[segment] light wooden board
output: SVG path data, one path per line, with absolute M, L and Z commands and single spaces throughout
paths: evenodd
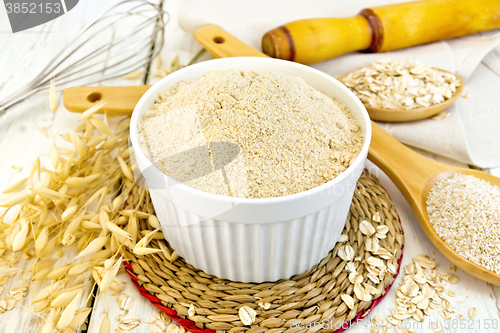
M 63 41 L 67 40 L 101 9 L 118 1 L 85 0 L 80 2 L 79 8 L 52 22 L 26 33 L 11 34 L 3 10 L 0 10 L 0 49 L 13 52 L 0 52 L 0 97 L 6 95 L 32 78 L 41 67 L 58 49 Z M 48 154 L 50 139 L 43 136 L 39 129 L 43 125 L 49 133 L 59 133 L 68 127 L 74 127 L 78 115 L 67 112 L 60 106 L 54 117 L 49 109 L 47 94 L 31 99 L 19 106 L 15 110 L 0 118 L 0 190 L 4 188 L 27 173 L 32 162 L 39 154 Z M 459 270 L 455 273 L 460 279 L 460 283 L 452 287 L 458 294 L 452 301 L 459 311 L 454 318 L 461 314 L 467 318 L 466 312 L 471 307 L 476 307 L 478 311 L 475 321 L 475 329 L 451 329 L 444 332 L 498 332 L 500 329 L 477 329 L 477 319 L 483 323 L 487 320 L 499 320 L 500 296 L 500 287 L 492 286 L 474 278 Z M 380 170 L 369 164 L 369 168 L 377 175 L 395 203 L 401 218 L 406 238 L 403 265 L 409 263 L 412 257 L 420 253 L 428 254 L 438 262 L 440 270 L 447 271 L 452 264 L 437 251 L 424 234 L 410 208 L 396 187 Z M 178 55 L 181 64 L 186 64 L 201 48 L 193 38 L 177 27 L 176 10 L 179 1 L 167 1 L 164 8 L 171 13 L 171 20 L 166 30 L 165 46 L 162 55 L 164 65 L 168 67 L 172 58 Z M 23 332 L 38 332 L 38 318 L 17 306 L 15 310 L 0 314 L 0 333 Z M 123 312 L 118 309 L 115 297 L 108 293 L 96 299 L 89 326 L 89 332 L 97 332 L 103 316 L 102 312 L 108 309 L 113 329 L 117 327 L 116 317 Z M 124 292 L 134 298 L 134 304 L 130 312 L 138 315 L 144 321 L 158 311 L 149 302 L 141 297 L 124 272 L 118 276 L 123 281 L 127 281 Z M 378 315 L 386 316 L 395 305 L 395 287 L 387 297 L 368 318 Z M 135 80 L 117 80 L 105 82 L 106 85 L 119 85 L 142 84 L 142 77 Z M 370 331 L 366 321 L 351 328 L 348 332 L 365 332 Z M 160 79 L 152 76 L 158 69 L 153 65 L 149 74 L 148 85 Z M 424 152 L 429 157 L 446 163 L 457 164 L 455 162 Z M 4 292 L 20 283 L 19 279 L 12 279 L 4 288 Z M 148 324 L 141 324 L 134 332 L 148 332 Z M 417 332 L 430 332 L 427 319 L 423 329 L 417 329 Z M 12 165 L 24 167 L 20 173 L 13 173 Z M 490 170 L 494 174 L 500 177 L 500 168 Z M 443 321 L 438 314 L 431 319 Z M 202 59 L 207 59 L 211 55 L 205 54 Z M 396 286 L 401 280 L 400 276 L 396 281 Z M 34 295 L 28 295 L 27 300 Z

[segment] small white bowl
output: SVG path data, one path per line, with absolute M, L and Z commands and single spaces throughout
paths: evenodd
M 301 273 L 319 262 L 335 245 L 344 227 L 357 181 L 365 165 L 371 137 L 371 123 L 366 109 L 357 97 L 340 82 L 326 74 L 310 67 L 287 61 L 267 58 L 235 57 L 207 61 L 184 68 L 164 78 L 152 86 L 142 97 L 134 109 L 130 124 L 131 140 L 138 166 L 147 182 L 155 210 L 161 224 L 165 237 L 174 249 L 191 265 L 217 277 L 234 281 L 251 282 L 273 281 Z M 352 115 L 360 124 L 364 138 L 363 148 L 353 164 L 343 173 L 327 183 L 307 191 L 282 197 L 257 199 L 225 197 L 201 191 L 177 182 L 160 171 L 146 158 L 138 143 L 138 125 L 159 94 L 168 90 L 180 81 L 195 80 L 212 70 L 227 70 L 231 69 L 252 70 L 274 70 L 301 77 L 311 86 L 345 104 L 350 108 Z

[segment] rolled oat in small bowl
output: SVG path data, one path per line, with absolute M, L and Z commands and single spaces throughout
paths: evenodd
M 281 60 L 245 57 L 214 60 L 187 67 L 164 78 L 147 91 L 135 108 L 131 123 L 131 139 L 139 168 L 145 178 L 166 239 L 186 261 L 210 274 L 233 280 L 257 282 L 285 278 L 304 271 L 320 261 L 334 246 L 344 226 L 357 180 L 364 167 L 371 135 L 370 120 L 364 107 L 351 91 L 336 80 L 327 75 L 309 67 Z

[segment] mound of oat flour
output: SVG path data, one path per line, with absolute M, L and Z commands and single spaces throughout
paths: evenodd
M 232 70 L 223 71 L 215 70 L 194 81 L 181 82 L 169 90 L 160 94 L 152 107 L 144 116 L 139 125 L 139 144 L 150 161 L 166 174 L 176 180 L 194 188 L 219 195 L 250 198 L 263 198 L 284 196 L 308 190 L 332 180 L 351 165 L 362 149 L 363 139 L 359 125 L 345 105 L 314 89 L 301 78 L 274 71 Z

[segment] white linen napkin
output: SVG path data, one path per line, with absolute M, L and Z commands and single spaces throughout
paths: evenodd
M 484 168 L 500 166 L 500 77 L 500 47 L 493 49 L 500 44 L 500 30 L 495 30 L 473 35 L 385 53 L 350 53 L 312 66 L 330 75 L 337 77 L 382 58 L 408 58 L 412 60 L 419 60 L 427 65 L 444 69 L 457 74 L 463 78 L 466 86 L 464 90 L 468 98 L 459 98 L 455 104 L 445 111 L 450 112 L 448 117 L 440 120 L 429 119 L 406 123 L 379 123 L 383 128 L 401 142 L 425 150 Z M 306 2 L 299 0 L 256 0 L 252 1 L 232 0 L 188 0 L 180 4 L 178 21 L 181 27 L 191 34 L 198 28 L 208 24 L 216 24 L 251 46 L 260 50 L 261 38 L 268 31 L 278 26 L 293 20 L 318 17 L 343 17 L 356 15 L 362 8 L 401 2 L 400 0 L 360 0 L 336 2 L 325 0 L 310 0 Z

